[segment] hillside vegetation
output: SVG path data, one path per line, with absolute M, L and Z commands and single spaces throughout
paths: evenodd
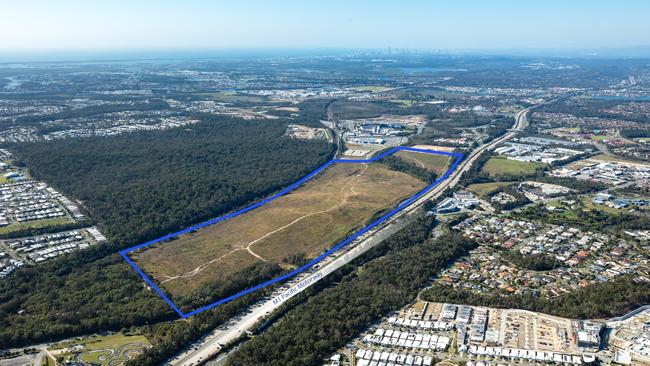
M 11 148 L 36 177 L 46 181 L 72 198 L 80 200 L 110 239 L 109 244 L 96 246 L 35 267 L 25 266 L 0 282 L 0 348 L 58 339 L 97 331 L 116 330 L 126 327 L 177 318 L 169 306 L 156 294 L 147 288 L 136 272 L 117 254 L 117 250 L 221 214 L 261 198 L 306 174 L 330 158 L 332 146 L 324 142 L 297 140 L 282 137 L 287 125 L 284 121 L 246 121 L 230 118 L 216 117 L 190 127 L 117 136 L 27 144 Z M 247 301 L 241 300 L 217 311 L 226 314 Z
M 246 121 L 222 117 L 214 119 L 186 128 L 180 128 L 159 132 L 139 133 L 107 138 L 101 137 L 18 145 L 10 147 L 29 168 L 36 179 L 43 180 L 70 196 L 82 202 L 110 238 L 133 245 L 231 210 L 271 193 L 307 174 L 330 157 L 331 147 L 327 142 L 300 140 L 282 137 L 287 127 L 286 122 Z

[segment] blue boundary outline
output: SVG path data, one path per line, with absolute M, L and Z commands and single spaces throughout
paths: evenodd
M 182 319 L 207 310 L 257 290 L 287 279 L 293 277 L 311 267 L 325 258 L 402 210 L 428 192 L 451 175 L 463 158 L 464 154 L 401 146 L 393 148 L 370 159 L 361 160 L 349 159 L 332 159 L 298 181 L 269 197 L 237 211 L 152 240 L 120 251 L 119 253 L 154 290 L 177 312 Z M 331 165 L 337 163 L 371 163 L 400 150 L 451 156 L 456 158 L 449 169 L 435 181 L 411 197 L 389 212 L 306 264 L 288 273 L 215 302 L 187 313 L 182 312 L 144 272 L 131 260 L 127 254 L 133 251 L 159 242 L 167 240 L 204 227 L 245 213 L 272 201 L 288 193 L 312 178 Z

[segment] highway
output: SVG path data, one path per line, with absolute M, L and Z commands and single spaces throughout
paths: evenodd
M 381 225 L 361 236 L 348 245 L 347 249 L 342 249 L 338 254 L 326 259 L 322 262 L 288 282 L 272 295 L 270 299 L 252 306 L 247 314 L 237 318 L 235 322 L 226 329 L 217 329 L 206 335 L 191 347 L 168 362 L 167 365 L 180 366 L 199 365 L 218 353 L 224 345 L 234 341 L 261 321 L 269 314 L 291 298 L 381 242 L 404 226 L 421 205 L 427 201 L 436 198 L 447 189 L 457 185 L 463 173 L 469 170 L 483 152 L 493 149 L 499 144 L 512 138 L 528 125 L 528 112 L 540 105 L 536 105 L 521 110 L 515 114 L 515 124 L 506 134 L 476 148 L 461 162 L 456 170 L 447 178 L 422 197 Z
M 435 198 L 448 188 L 455 186 L 459 181 L 463 173 L 469 170 L 483 152 L 493 149 L 499 144 L 504 142 L 512 138 L 520 131 L 526 128 L 528 124 L 527 113 L 540 105 L 536 105 L 523 109 L 516 113 L 515 118 L 515 123 L 512 129 L 502 136 L 497 138 L 486 144 L 481 145 L 471 152 L 459 165 L 455 172 L 451 174 L 449 178 L 442 182 L 428 193 L 424 195 L 402 212 L 409 214 L 416 211 L 417 208 L 425 202 Z
M 342 249 L 338 255 L 327 258 L 319 264 L 315 265 L 311 271 L 306 271 L 288 282 L 272 295 L 270 299 L 259 304 L 251 306 L 253 311 L 241 317 L 231 326 L 224 330 L 216 329 L 200 340 L 189 349 L 168 362 L 168 364 L 177 366 L 196 365 L 218 353 L 222 346 L 235 340 L 251 329 L 263 319 L 265 315 L 269 314 L 291 298 L 378 244 L 401 228 L 407 222 L 403 219 L 398 223 L 386 224 L 376 231 L 371 231 L 361 236 L 355 241 L 349 244 L 348 250 Z

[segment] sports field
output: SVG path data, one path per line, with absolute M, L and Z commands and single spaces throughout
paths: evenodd
M 130 254 L 131 258 L 165 290 L 174 297 L 189 295 L 205 284 L 228 283 L 237 274 L 263 262 L 287 268 L 293 266 L 290 257 L 313 258 L 334 245 L 365 224 L 379 212 L 395 206 L 401 201 L 413 195 L 428 184 L 405 173 L 394 171 L 380 163 L 339 163 L 331 166 L 314 178 L 288 194 L 246 213 L 181 236 L 171 241 L 157 243 Z

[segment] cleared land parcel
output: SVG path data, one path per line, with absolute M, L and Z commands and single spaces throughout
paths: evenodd
M 493 157 L 489 159 L 481 170 L 492 177 L 503 176 L 524 176 L 532 174 L 541 169 L 546 165 L 536 162 L 526 162 Z
M 401 201 L 413 195 L 428 184 L 406 173 L 391 170 L 386 164 L 378 163 L 338 163 L 331 166 L 314 178 L 293 191 L 249 212 L 180 236 L 171 241 L 158 243 L 130 254 L 135 262 L 175 299 L 189 296 L 198 289 L 218 283 L 229 283 L 234 277 L 259 265 L 268 265 L 287 270 L 317 256 L 362 226 L 368 223 L 380 213 L 395 206 Z
M 447 155 L 425 153 L 402 150 L 395 153 L 395 156 L 415 165 L 432 172 L 436 173 L 437 177 L 443 175 L 448 169 L 451 162 Z

